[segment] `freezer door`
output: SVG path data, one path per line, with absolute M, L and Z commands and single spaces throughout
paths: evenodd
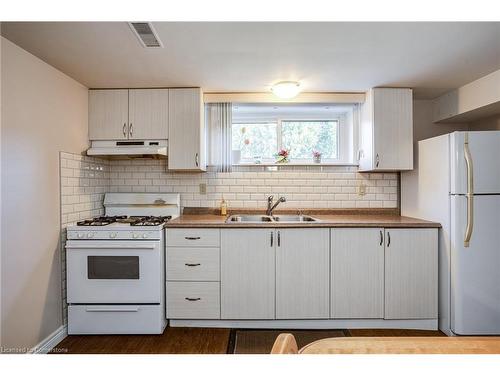
M 451 231 L 451 330 L 458 335 L 500 334 L 500 195 L 474 196 L 473 229 L 469 247 L 464 247 L 464 236 L 467 223 L 467 198 L 463 196 L 451 196 L 451 216 L 452 220 Z
M 451 140 L 451 194 L 467 194 L 467 167 L 465 157 L 465 134 L 468 133 L 468 144 L 472 160 L 473 180 L 473 194 L 483 194 L 500 193 L 500 131 L 472 131 L 470 132 L 455 132 L 450 134 Z

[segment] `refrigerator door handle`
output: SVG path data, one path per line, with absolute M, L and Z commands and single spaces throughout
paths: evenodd
M 465 233 L 464 243 L 464 247 L 469 247 L 470 241 L 472 235 L 473 229 L 473 195 L 474 191 L 473 186 L 473 167 L 472 158 L 469 147 L 468 133 L 465 133 L 464 146 L 464 155 L 466 163 L 467 171 L 467 195 L 466 193 L 467 201 L 467 223 Z

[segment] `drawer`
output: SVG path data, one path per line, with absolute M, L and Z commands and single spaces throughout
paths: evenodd
M 166 234 L 167 238 L 167 246 L 194 247 L 220 247 L 220 229 L 187 228 L 173 228 L 167 230 Z
M 220 282 L 167 282 L 166 292 L 167 308 L 167 318 L 172 319 L 220 319 Z
M 72 305 L 68 306 L 68 334 L 162 334 L 166 324 L 162 305 Z
M 220 281 L 219 264 L 219 257 L 220 249 L 205 247 L 201 248 L 191 247 L 167 247 L 166 276 L 168 281 Z

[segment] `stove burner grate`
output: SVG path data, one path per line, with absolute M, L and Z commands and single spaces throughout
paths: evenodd
M 167 222 L 171 219 L 171 216 L 145 216 L 143 217 L 131 217 L 131 219 L 136 219 L 132 221 L 130 223 L 131 226 L 155 226 L 163 224 Z
M 121 216 L 103 216 L 95 218 L 85 220 L 77 222 L 77 226 L 103 226 L 108 225 L 127 218 L 127 216 L 123 215 Z

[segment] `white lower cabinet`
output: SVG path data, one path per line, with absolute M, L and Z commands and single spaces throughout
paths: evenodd
M 329 228 L 312 228 L 310 229 L 282 229 L 276 230 L 276 319 L 328 319 L 329 313 Z
M 167 228 L 166 235 L 167 239 L 166 256 L 166 315 L 168 319 L 198 319 L 205 320 L 220 319 L 220 229 L 186 228 Z
M 167 298 L 167 318 L 174 319 L 220 319 L 220 313 L 219 282 L 167 282 L 166 288 Z
M 329 319 L 361 321 L 364 327 L 371 318 L 378 328 L 386 320 L 389 327 L 399 327 L 399 323 L 390 320 L 413 322 L 420 320 L 437 320 L 438 262 L 438 229 L 432 228 L 260 228 L 198 229 L 167 229 L 167 285 L 167 319 L 249 320 L 324 320 Z
M 331 233 L 331 318 L 346 319 L 358 318 L 363 319 L 384 318 L 384 242 L 383 237 L 384 229 L 372 228 L 332 228 Z
M 169 247 L 167 253 L 166 261 L 167 277 L 169 281 L 220 281 L 219 270 L 220 272 L 219 248 L 215 248 L 207 247 L 203 248 L 189 247 Z
M 275 229 L 222 229 L 221 234 L 221 319 L 275 319 Z
M 438 229 L 385 229 L 385 319 L 437 319 L 438 315 Z

